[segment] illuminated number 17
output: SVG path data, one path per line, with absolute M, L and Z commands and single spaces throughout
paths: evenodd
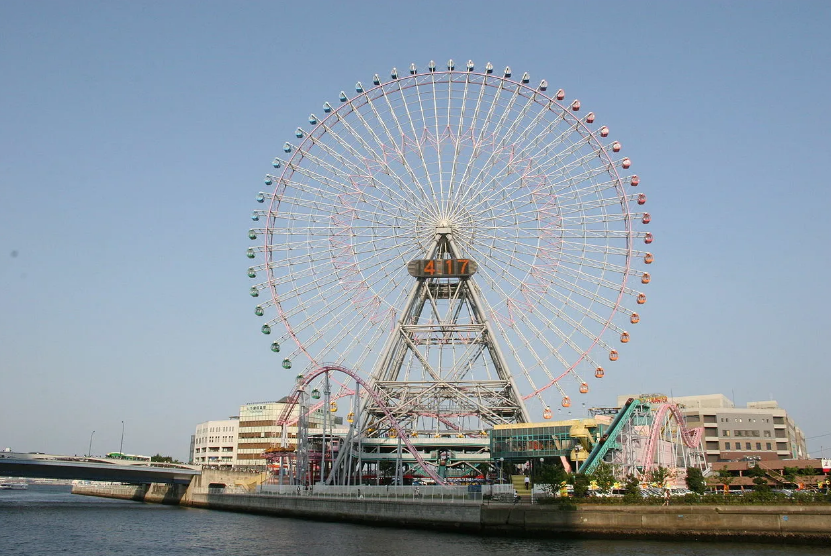
M 461 264 L 461 274 L 465 274 L 467 271 L 467 269 L 469 261 L 468 259 L 458 259 L 458 260 Z

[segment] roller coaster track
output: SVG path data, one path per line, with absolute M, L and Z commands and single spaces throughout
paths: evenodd
M 699 446 L 703 432 L 703 428 L 697 428 L 691 429 L 686 427 L 684 416 L 675 404 L 664 403 L 660 405 L 654 413 L 653 420 L 646 449 L 643 471 L 645 474 L 650 472 L 654 464 L 655 453 L 662 430 L 668 420 L 670 415 L 674 417 L 679 426 L 682 442 L 689 448 L 696 448 Z
M 607 452 L 614 446 L 616 446 L 618 436 L 626 424 L 634 415 L 649 411 L 651 406 L 647 403 L 636 399 L 630 398 L 621 410 L 616 415 L 607 431 L 595 445 L 586 460 L 580 468 L 581 472 L 587 474 L 591 473 L 603 459 Z
M 377 392 L 356 373 L 340 365 L 325 363 L 307 375 L 297 384 L 277 420 L 277 424 L 282 426 L 284 431 L 289 420 L 292 410 L 297 406 L 302 392 L 314 379 L 322 374 L 334 371 L 345 374 L 350 377 L 363 387 L 365 393 L 370 396 L 384 413 L 390 426 L 421 468 L 439 485 L 445 485 L 445 480 L 438 475 L 434 465 L 430 464 L 424 460 L 421 454 L 410 441 L 407 435 Z

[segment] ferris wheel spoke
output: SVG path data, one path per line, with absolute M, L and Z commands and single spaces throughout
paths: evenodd
M 518 96 L 516 90 L 509 101 L 508 108 L 504 111 L 493 130 L 492 135 L 499 140 L 495 144 L 490 156 L 484 161 L 475 177 L 468 180 L 463 196 L 458 200 L 458 204 L 463 204 L 474 198 L 489 184 L 497 182 L 503 169 L 507 169 L 511 173 L 514 169 L 513 161 L 515 154 L 515 147 L 510 141 L 516 127 L 526 112 L 533 104 L 531 99 L 527 99 L 526 105 L 520 111 L 520 116 L 516 118 L 504 136 L 500 136 L 501 129 Z M 498 170 L 496 176 L 491 176 L 491 171 L 495 168 L 501 157 L 508 156 L 508 162 L 503 168 Z
M 574 318 L 560 308 L 559 308 L 544 298 L 541 302 L 541 306 L 551 311 L 552 316 L 562 320 L 567 324 L 573 328 L 575 332 L 579 332 L 586 340 L 591 341 L 605 350 L 608 351 L 612 348 L 600 338 L 597 333 L 589 330 L 579 321 Z M 579 354 L 585 352 L 586 350 L 574 342 L 571 337 L 563 332 L 552 322 L 553 329 L 570 348 Z M 605 324 L 606 320 L 600 323 Z
M 403 194 L 392 188 L 385 188 L 385 192 L 393 198 L 389 201 L 382 200 L 371 193 L 371 188 L 378 188 L 377 179 L 369 174 L 369 170 L 346 162 L 342 155 L 324 143 L 315 144 L 342 165 L 351 170 L 352 174 L 341 171 L 337 166 L 324 161 L 307 150 L 302 152 L 303 156 L 342 179 L 337 181 L 327 179 L 323 176 L 301 165 L 294 166 L 287 163 L 288 167 L 324 185 L 339 185 L 330 191 L 319 188 L 312 192 L 322 197 L 327 197 L 342 203 L 344 195 L 353 195 L 360 192 L 362 198 L 374 199 L 379 206 L 388 206 L 384 203 L 392 202 L 399 209 L 406 210 L 412 203 L 415 198 L 409 189 Z M 300 190 L 307 191 L 309 186 L 305 184 Z M 407 193 L 411 194 L 409 199 Z
M 617 277 L 621 278 L 625 275 L 632 276 L 643 276 L 643 271 L 624 266 L 612 264 L 604 260 L 597 260 L 587 257 L 579 258 L 567 253 L 560 253 L 560 259 L 564 264 L 568 263 L 580 267 L 586 267 L 595 268 L 601 270 L 605 273 L 608 272 L 613 274 Z M 620 284 L 610 289 L 620 290 Z
M 527 149 L 523 148 L 516 152 L 512 149 L 510 153 L 509 163 L 499 170 L 495 176 L 485 172 L 487 168 L 493 169 L 498 161 L 494 156 L 502 149 L 511 141 L 515 130 L 534 103 L 530 97 L 512 126 L 505 135 L 500 142 L 501 147 L 495 149 L 486 163 L 479 171 L 476 177 L 471 180 L 467 198 L 460 199 L 460 202 L 464 202 L 477 196 L 486 185 L 493 182 L 497 182 L 509 174 L 514 172 L 515 167 L 524 166 L 530 169 L 533 162 L 533 157 L 522 158 Z M 520 143 L 526 141 L 529 135 L 534 132 L 544 116 L 548 114 L 550 109 L 548 104 L 538 105 L 540 110 L 537 114 L 527 125 L 515 142 Z M 520 163 L 514 163 L 514 159 L 519 159 Z M 559 125 L 556 121 L 549 125 Z M 503 174 L 506 170 L 508 174 Z
M 496 133 L 490 127 L 503 92 L 506 90 L 504 82 L 500 81 L 497 85 L 494 93 L 491 99 L 491 103 L 481 124 L 479 135 L 475 141 L 470 158 L 469 163 L 462 178 L 461 183 L 467 185 L 470 181 L 470 175 L 474 170 L 475 166 L 474 162 L 478 160 L 480 155 L 482 146 L 485 139 L 487 136 L 496 137 Z M 457 204 L 461 204 L 465 202 L 465 196 L 471 187 L 459 188 L 459 194 L 454 200 Z M 483 168 L 488 165 L 493 154 L 492 152 L 487 159 L 483 162 Z M 479 103 L 481 100 L 481 96 L 477 102 L 476 115 L 480 110 Z M 509 103 L 512 107 L 515 95 L 512 95 Z M 471 125 L 473 130 L 478 120 L 474 120 Z
M 376 120 L 382 128 L 390 142 L 389 146 L 389 150 L 395 153 L 410 179 L 413 185 L 418 185 L 420 182 L 415 171 L 411 166 L 404 152 L 404 146 L 398 147 L 396 139 L 386 124 L 378 109 L 372 101 L 372 99 L 368 99 L 368 103 Z M 402 129 L 395 110 L 390 110 L 395 119 L 396 125 L 402 138 L 406 135 Z M 413 199 L 417 197 L 425 198 L 423 188 L 418 188 L 418 194 L 412 191 L 408 188 L 412 195 Z M 362 117 L 361 121 L 367 129 L 371 129 L 371 127 Z
M 372 189 L 368 187 L 358 189 L 353 180 L 357 179 L 356 175 L 338 175 L 344 180 L 333 180 L 303 167 L 298 167 L 295 171 L 300 174 L 319 183 L 323 188 L 316 188 L 307 183 L 291 183 L 299 193 L 305 193 L 307 196 L 313 194 L 317 196 L 313 200 L 328 199 L 333 207 L 343 209 L 345 199 L 355 198 L 374 201 L 376 205 L 369 205 L 388 209 L 390 204 L 402 211 L 409 212 L 414 197 L 408 199 L 401 195 L 396 195 L 393 199 L 383 200 L 372 194 Z M 282 201 L 286 196 L 284 194 L 276 198 Z M 370 182 L 375 187 L 375 179 L 371 178 Z M 330 189 L 324 189 L 327 185 Z M 298 199 L 303 197 L 293 197 Z
M 560 296 L 554 287 L 547 289 L 546 294 L 557 298 L 564 304 L 588 316 L 603 326 L 608 325 L 618 332 L 623 332 L 618 327 L 590 309 L 567 296 Z M 555 274 L 547 278 L 550 285 L 558 284 L 562 288 L 582 296 L 588 300 L 602 304 L 614 310 L 618 305 L 607 301 L 603 297 L 558 278 Z M 508 281 L 517 291 L 521 291 L 525 297 L 529 299 L 528 308 L 532 309 L 537 304 L 542 302 L 543 297 L 539 295 L 534 295 L 532 289 L 524 287 L 524 284 L 518 281 L 513 274 L 503 267 L 501 274 L 502 279 Z M 492 288 L 502 290 L 501 283 L 502 281 L 488 277 Z M 512 296 L 503 291 L 502 294 L 505 299 L 512 299 Z
M 350 134 L 367 154 L 371 157 L 373 163 L 386 170 L 386 174 L 403 191 L 409 191 L 405 184 L 397 174 L 393 172 L 382 156 L 379 155 L 355 130 L 347 121 L 342 119 L 339 122 Z M 368 159 L 361 154 L 350 142 L 343 138 L 332 127 L 326 127 L 327 135 L 333 137 L 338 144 L 346 151 L 358 160 L 364 161 L 364 169 L 356 169 L 356 176 L 359 178 L 369 175 L 369 169 L 366 163 Z M 399 195 L 395 188 L 388 187 L 383 190 L 387 193 Z M 367 193 L 367 187 L 359 189 L 360 193 Z M 406 204 L 406 197 L 399 199 Z M 354 189 L 359 190 L 356 186 Z
M 425 178 L 429 186 L 430 194 L 435 205 L 438 205 L 434 184 L 422 147 L 422 143 L 419 139 L 420 135 L 416 129 L 414 120 L 407 101 L 407 96 L 404 88 L 402 88 L 399 81 L 399 90 L 404 101 L 402 105 L 406 113 L 406 119 L 409 124 L 413 139 L 412 143 L 416 146 L 417 152 L 423 168 Z M 420 120 L 425 127 L 427 122 L 422 105 L 418 84 L 414 87 L 416 97 L 422 118 Z M 389 110 L 396 118 L 396 122 L 398 122 L 397 111 L 393 109 Z M 402 139 L 407 136 L 399 124 L 402 134 Z M 389 103 L 389 97 L 385 95 L 385 100 Z M 422 186 L 422 192 L 427 193 Z
M 512 187 L 517 183 L 530 179 L 545 181 L 545 174 L 547 166 L 539 161 L 541 157 L 545 160 L 544 156 L 546 152 L 557 149 L 561 143 L 575 131 L 573 125 L 568 128 L 557 137 L 551 140 L 548 136 L 551 132 L 558 129 L 561 124 L 567 124 L 568 111 L 564 108 L 560 107 L 557 118 L 543 130 L 536 130 L 537 123 L 536 119 L 529 124 L 517 141 L 521 144 L 527 141 L 528 136 L 532 133 L 536 135 L 535 139 L 511 154 L 511 163 L 505 166 L 494 178 L 481 171 L 473 182 L 482 186 L 506 177 L 511 173 L 517 174 L 513 181 L 502 183 L 502 187 Z M 542 110 L 538 114 L 538 119 L 550 112 L 550 104 L 541 105 Z M 513 172 L 514 167 L 524 168 L 522 172 Z M 507 169 L 508 174 L 501 174 Z M 491 179 L 485 180 L 486 176 Z M 520 161 L 515 163 L 514 159 Z M 475 191 L 476 187 L 470 190 Z M 534 161 L 538 162 L 534 166 Z
M 468 104 L 467 101 L 470 82 L 469 78 L 465 78 L 464 87 L 461 98 L 461 105 L 455 134 L 454 149 L 449 180 L 448 191 L 447 195 L 443 204 L 443 214 L 451 214 L 450 205 L 451 199 L 453 199 L 455 194 L 454 189 L 459 164 L 460 164 L 462 137 L 464 132 L 465 116 Z M 451 126 L 451 118 L 450 109 L 452 102 L 447 102 L 447 126 L 449 130 Z M 452 83 L 448 83 L 448 98 L 452 93 Z M 480 87 L 480 91 L 484 89 Z
M 423 193 L 421 190 L 414 191 L 408 187 L 406 183 L 393 169 L 388 163 L 386 159 L 386 153 L 383 152 L 384 144 L 367 123 L 360 113 L 356 113 L 358 118 L 382 150 L 381 154 L 377 153 L 349 123 L 345 120 L 340 122 L 350 133 L 371 157 L 374 164 L 380 167 L 383 173 L 387 176 L 404 191 L 409 192 L 409 199 L 405 196 L 399 195 L 401 202 L 405 203 L 414 201 L 419 193 Z M 418 183 L 415 175 L 411 175 L 410 178 L 414 184 Z M 367 168 L 366 172 L 369 173 L 371 164 L 366 164 Z M 394 188 L 387 188 L 392 192 L 398 193 Z

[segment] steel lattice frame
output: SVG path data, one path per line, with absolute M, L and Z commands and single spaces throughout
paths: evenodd
M 681 484 L 689 467 L 696 467 L 703 470 L 707 468 L 702 443 L 703 428 L 688 428 L 684 416 L 676 404 L 662 403 L 633 413 L 615 439 L 610 439 L 614 444 L 614 448 L 610 450 L 604 460 L 615 465 L 618 478 L 623 479 L 630 474 L 640 477 L 643 482 L 650 482 L 652 473 L 659 467 L 668 468 L 674 481 Z
M 254 311 L 266 319 L 261 331 L 277 336 L 271 348 L 282 353 L 283 367 L 318 368 L 324 360 L 353 369 L 378 384 L 388 379 L 413 386 L 394 395 L 399 405 L 412 394 L 450 381 L 472 383 L 455 406 L 467 406 L 491 382 L 512 383 L 512 388 L 492 389 L 481 399 L 480 408 L 501 396 L 513 404 L 510 420 L 522 421 L 548 415 L 552 390 L 571 403 L 560 380 L 570 376 L 586 392 L 585 373 L 603 376 L 600 360 L 617 359 L 616 342 L 630 340 L 626 328 L 641 318 L 630 307 L 647 299 L 631 282 L 648 283 L 650 276 L 639 267 L 654 260 L 650 252 L 636 250 L 638 242 L 652 243 L 652 234 L 635 230 L 635 222 L 649 223 L 649 213 L 639 212 L 647 197 L 635 191 L 640 179 L 626 172 L 631 164 L 605 126 L 595 125 L 592 112 L 580 117 L 580 101 L 565 102 L 562 90 L 550 94 L 545 80 L 532 85 L 528 74 L 514 79 L 509 68 L 494 75 L 491 64 L 476 72 L 472 62 L 457 70 L 451 60 L 444 71 L 431 62 L 426 71 L 392 72 L 389 80 L 376 75 L 371 86 L 355 85 L 355 94 L 340 93 L 340 103 L 323 105 L 323 116 L 309 115 L 309 125 L 298 128 L 264 180 L 272 189 L 256 196 L 265 207 L 255 211 L 249 237 L 260 241 L 249 249 L 253 296 L 264 298 Z M 467 256 L 478 263 L 478 271 L 470 280 L 430 280 L 426 287 L 407 273 L 407 262 L 432 256 Z M 407 407 L 426 416 L 433 410 L 433 426 L 466 432 L 504 418 L 462 422 L 459 411 L 447 417 L 434 397 Z M 382 360 L 393 353 L 397 341 L 412 344 L 396 354 L 395 377 Z M 603 336 L 607 331 L 615 336 L 610 344 Z

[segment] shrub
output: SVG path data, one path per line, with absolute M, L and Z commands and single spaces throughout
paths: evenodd
M 700 495 L 705 493 L 706 487 L 706 481 L 701 470 L 698 468 L 692 467 L 687 469 L 686 478 L 686 482 L 687 488 L 693 492 Z

